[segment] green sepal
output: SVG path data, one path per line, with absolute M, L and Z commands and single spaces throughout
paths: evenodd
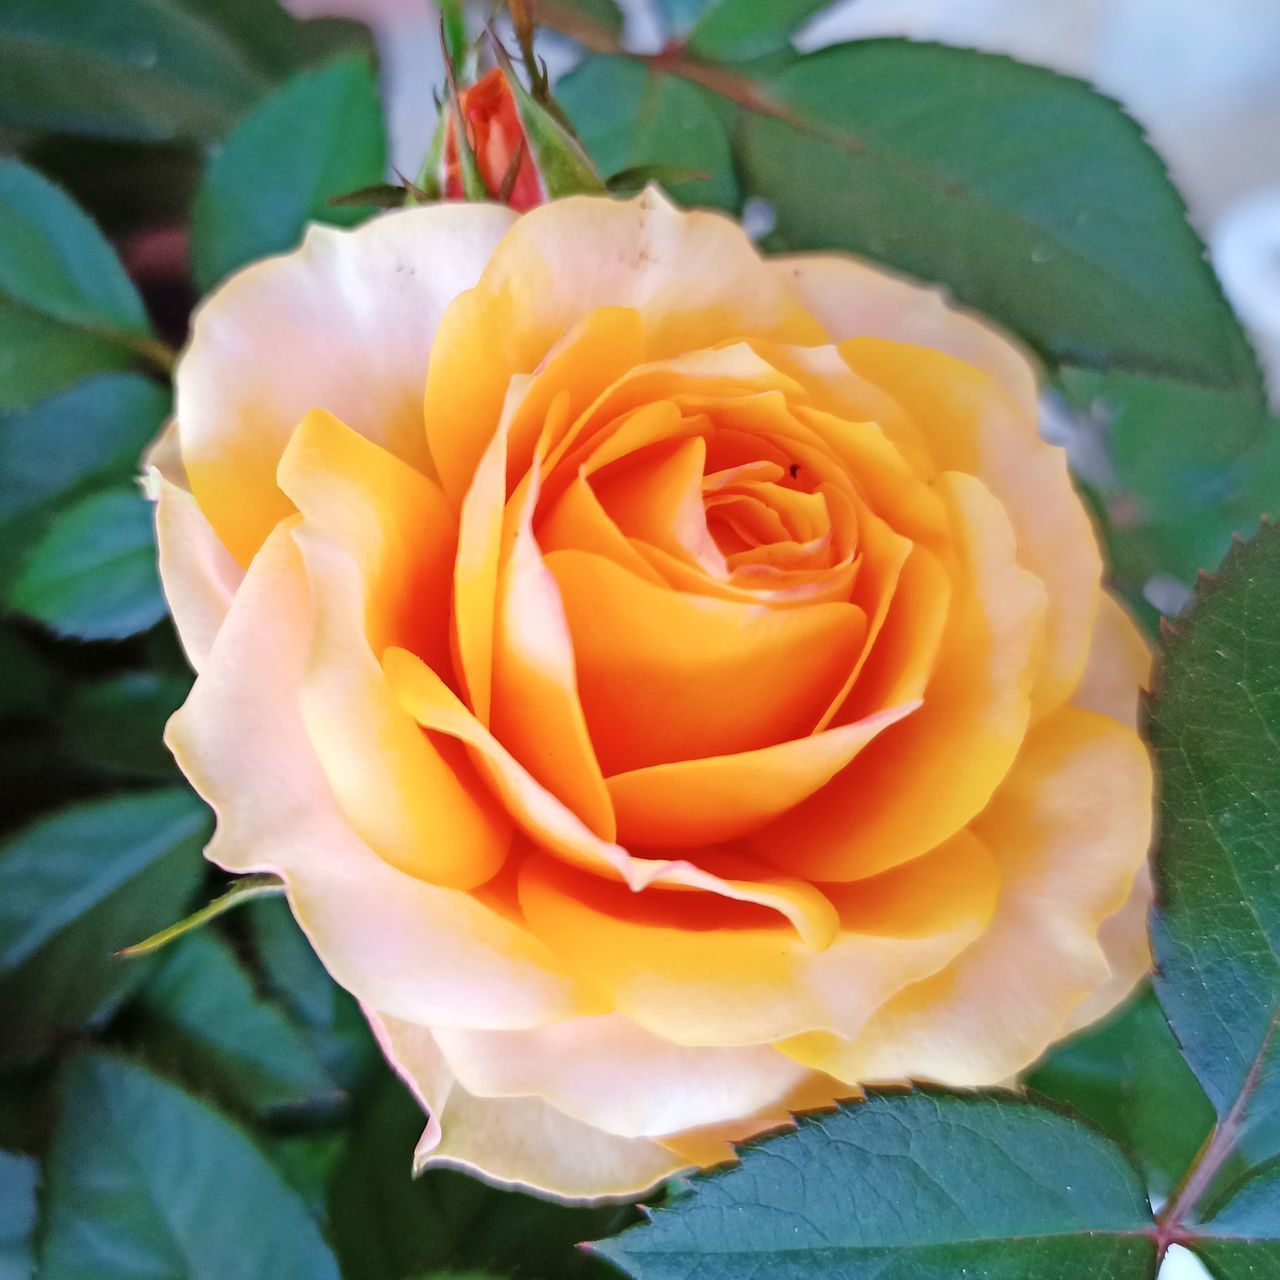
M 577 139 L 557 118 L 555 113 L 537 100 L 524 84 L 503 47 L 495 40 L 493 44 L 495 56 L 513 95 L 528 149 L 547 200 L 575 194 L 605 194 L 608 189 Z

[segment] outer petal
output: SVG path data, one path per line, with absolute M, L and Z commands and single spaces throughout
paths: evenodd
M 290 506 L 276 486 L 276 465 L 295 426 L 308 411 L 322 407 L 418 468 L 430 469 L 421 407 L 427 360 L 442 313 L 456 295 L 472 286 L 515 215 L 505 207 L 444 204 L 382 215 L 352 233 L 313 225 L 299 251 L 250 266 L 211 296 L 196 314 L 191 341 L 176 373 L 177 408 L 183 456 L 196 498 L 230 552 L 243 565 Z
M 865 1082 L 911 1078 L 931 1079 L 953 1086 L 986 1086 L 1008 1078 L 1037 1058 L 1091 994 L 1109 981 L 1110 966 L 1098 939 L 1102 922 L 1122 907 L 1146 855 L 1151 833 L 1152 773 L 1145 749 L 1135 733 L 1093 713 L 1066 707 L 1036 726 L 1006 783 L 974 826 L 999 862 L 1005 882 L 996 914 L 985 934 L 948 968 L 894 997 L 852 1040 L 812 1037 L 794 1047 L 800 1061 L 841 1078 Z
M 225 549 L 192 495 L 153 469 L 146 482 L 156 503 L 156 528 L 160 572 L 168 604 L 187 658 L 196 671 L 201 670 L 245 572 Z
M 836 343 L 859 337 L 883 338 L 938 350 L 985 371 L 1006 389 L 1028 413 L 1034 414 L 1037 394 L 1036 375 L 1029 352 L 1008 335 L 992 327 L 989 322 L 950 303 L 942 289 L 922 285 L 848 255 L 801 255 L 772 258 L 770 266 L 788 280 Z
M 326 966 L 338 981 L 361 998 L 407 1019 L 441 1025 L 523 1028 L 599 1010 L 542 943 L 468 893 L 439 888 L 392 868 L 357 838 L 336 805 L 302 724 L 299 701 L 310 641 L 310 601 L 303 567 L 289 520 L 274 533 L 254 560 L 189 699 L 168 725 L 167 740 L 185 773 L 218 814 L 219 826 L 207 855 L 232 872 L 273 870 L 285 877 L 295 913 Z
M 1017 565 L 1014 535 L 1002 508 L 976 478 L 948 473 L 939 479 L 952 507 L 959 542 L 961 581 L 955 592 L 940 657 L 920 710 L 873 741 L 849 768 L 803 805 L 751 839 L 753 848 L 776 864 L 811 879 L 850 881 L 910 860 L 952 836 L 982 810 L 1016 758 L 1028 725 L 1031 689 L 1043 633 L 1044 589 L 1038 580 Z
M 457 504 L 500 416 L 504 391 L 513 375 L 533 371 L 556 341 L 592 311 L 604 307 L 634 308 L 643 317 L 649 358 L 658 359 L 750 334 L 798 342 L 822 341 L 822 330 L 800 305 L 786 281 L 766 267 L 738 225 L 720 214 L 679 212 L 653 188 L 627 202 L 578 197 L 554 201 L 524 215 L 504 240 L 476 290 L 450 308 L 433 350 L 426 397 L 429 443 L 447 494 Z
M 365 1008 L 385 1054 L 431 1116 L 414 1156 L 414 1172 L 435 1166 L 458 1167 L 500 1185 L 515 1186 L 569 1200 L 630 1199 L 688 1165 L 688 1160 L 645 1138 L 620 1137 L 567 1116 L 539 1098 L 483 1098 L 472 1095 L 455 1079 L 430 1030 Z
M 526 1032 L 436 1031 L 435 1039 L 453 1072 L 469 1092 L 486 1097 L 537 1096 L 567 1115 L 619 1135 L 655 1137 L 697 1127 L 734 1121 L 781 1103 L 812 1073 L 767 1045 L 723 1048 L 680 1046 L 649 1033 L 617 1013 L 600 1017 L 574 1020 Z
M 385 682 L 379 659 L 388 645 L 407 644 L 444 665 L 447 661 L 443 620 L 447 612 L 453 528 L 435 483 L 321 411 L 304 418 L 280 463 L 281 485 L 305 516 L 295 535 L 306 563 L 314 608 L 314 633 L 301 705 L 308 731 L 335 794 L 356 831 L 396 867 L 439 884 L 469 889 L 492 878 L 511 844 L 512 826 L 461 751 L 431 740 L 402 708 Z
M 1087 662 L 1080 683 L 1072 697 L 1072 705 L 1106 715 L 1131 728 L 1137 729 L 1140 692 L 1148 688 L 1152 658 L 1146 640 L 1122 605 L 1105 591 L 1101 598 Z

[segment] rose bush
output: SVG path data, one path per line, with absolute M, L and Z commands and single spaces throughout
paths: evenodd
M 1152 775 L 1133 721 L 1148 654 L 1101 582 L 1100 552 L 1060 451 L 1037 438 L 1034 368 L 1010 341 L 923 289 L 842 256 L 762 260 L 736 225 L 716 215 L 678 212 L 651 191 L 631 202 L 568 198 L 519 217 L 498 206 L 441 205 L 386 215 L 351 233 L 315 228 L 297 253 L 251 266 L 203 304 L 177 375 L 177 421 L 153 457 L 162 577 L 198 681 L 167 735 L 181 766 L 219 815 L 209 856 L 231 871 L 275 870 L 323 962 L 362 1002 L 385 1050 L 431 1114 L 417 1157 L 572 1197 L 633 1194 L 680 1168 L 724 1159 L 734 1141 L 875 1081 L 924 1078 L 968 1087 L 1006 1080 L 1067 1030 L 1110 1008 L 1143 972 Z

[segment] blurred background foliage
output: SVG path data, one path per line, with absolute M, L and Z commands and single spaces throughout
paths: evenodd
M 171 412 L 170 372 L 196 299 L 250 259 L 293 247 L 311 218 L 348 225 L 370 212 L 328 202 L 388 176 L 388 139 L 378 73 L 407 76 L 401 53 L 354 20 L 298 18 L 269 0 L 0 0 L 0 350 L 0 1277 L 109 1280 L 184 1275 L 415 1280 L 444 1275 L 566 1278 L 614 1273 L 573 1245 L 620 1230 L 634 1209 L 564 1209 L 444 1171 L 408 1178 L 423 1114 L 382 1062 L 354 1003 L 328 979 L 280 900 L 260 900 L 157 954 L 126 961 L 113 955 L 214 895 L 225 879 L 200 858 L 212 819 L 179 777 L 159 737 L 192 680 L 160 596 L 149 512 L 135 484 L 140 458 Z M 663 51 L 640 57 L 621 46 L 622 16 L 609 0 L 548 0 L 539 6 L 563 103 L 604 175 L 645 165 L 683 166 L 674 197 L 740 214 L 769 251 L 846 248 L 945 287 L 1019 334 L 1045 366 L 1048 429 L 1066 442 L 1107 541 L 1116 585 L 1149 626 L 1280 494 L 1280 445 L 1257 364 L 1157 158 L 1119 107 L 1073 80 L 990 55 L 895 40 L 860 41 L 802 55 L 791 38 L 817 0 L 659 0 Z M 1214 1119 L 1149 991 L 1031 1071 L 1030 1086 L 1079 1108 L 1137 1152 L 1154 1197 L 1164 1197 Z M 387 0 L 400 20 L 431 28 L 424 0 Z M 439 78 L 425 63 L 406 72 L 416 91 Z

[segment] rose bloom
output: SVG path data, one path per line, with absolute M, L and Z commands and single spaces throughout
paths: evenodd
M 844 256 L 763 259 L 726 217 L 677 211 L 651 190 L 631 202 L 572 197 L 519 216 L 500 206 L 446 204 L 387 214 L 352 232 L 313 228 L 300 251 L 247 268 L 202 305 L 177 373 L 177 422 L 154 454 L 162 580 L 198 681 L 167 733 L 182 768 L 219 817 L 209 856 L 227 870 L 278 872 L 300 923 L 334 978 L 359 998 L 384 1049 L 431 1116 L 416 1157 L 567 1197 L 630 1196 L 678 1170 L 728 1159 L 731 1143 L 873 1083 L 917 1078 L 970 1087 L 1006 1081 L 1061 1035 L 1112 1007 L 1144 970 L 1152 776 L 1134 721 L 1147 649 L 1100 583 L 1099 548 L 1060 451 L 1037 437 L 1034 370 L 1011 341 L 923 289 Z

